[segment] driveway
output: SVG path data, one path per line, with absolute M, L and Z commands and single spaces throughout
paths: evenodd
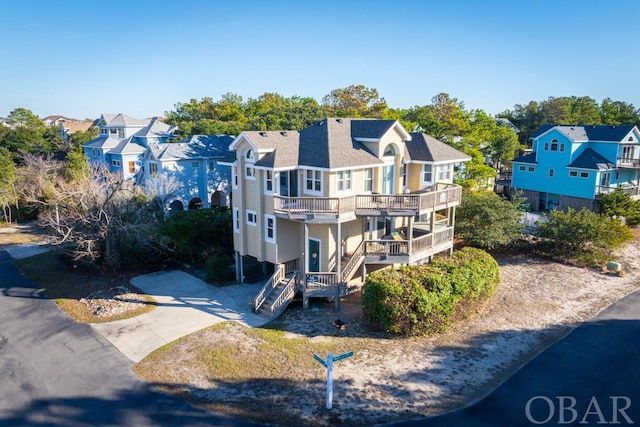
M 264 283 L 231 285 L 224 287 L 216 287 L 182 271 L 173 270 L 153 273 L 136 277 L 130 282 L 142 291 L 155 299 L 157 307 L 148 313 L 132 318 L 106 323 L 92 324 L 92 328 L 101 334 L 133 362 L 138 362 L 154 350 L 181 337 L 211 325 L 228 320 L 232 320 L 251 327 L 264 325 L 268 320 L 251 312 L 249 302 L 260 290 Z
M 245 422 L 212 413 L 192 405 L 177 397 L 159 392 L 151 385 L 138 379 L 131 370 L 133 363 L 90 326 L 74 322 L 51 300 L 46 299 L 38 288 L 18 271 L 5 251 L 0 251 L 0 425 L 15 426 L 180 426 L 251 425 Z

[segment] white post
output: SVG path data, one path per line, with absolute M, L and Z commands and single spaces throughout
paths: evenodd
M 327 384 L 326 407 L 328 410 L 332 409 L 333 391 L 333 380 L 332 376 L 333 366 L 333 354 L 329 353 L 326 361 L 327 365 Z

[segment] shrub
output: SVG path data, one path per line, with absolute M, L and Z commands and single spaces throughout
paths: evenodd
M 634 200 L 631 195 L 626 192 L 621 188 L 617 188 L 611 193 L 600 195 L 598 198 L 598 204 L 601 214 L 610 217 L 624 217 L 628 226 L 637 226 L 640 222 L 640 200 Z
M 473 246 L 489 250 L 509 245 L 521 237 L 524 226 L 521 220 L 523 211 L 521 198 L 516 195 L 510 200 L 504 199 L 492 192 L 486 191 L 478 192 L 465 192 L 456 216 L 456 231 L 457 235 Z
M 363 310 L 367 318 L 376 326 L 394 335 L 411 336 L 444 332 L 455 317 L 467 317 L 468 313 L 462 311 L 472 303 L 489 297 L 494 294 L 500 281 L 499 267 L 496 261 L 482 249 L 466 248 L 453 254 L 451 258 L 437 260 L 427 265 L 402 267 L 394 270 L 380 270 L 369 275 L 365 282 L 363 294 Z
M 235 270 L 229 267 L 234 264 L 232 259 L 228 254 L 224 253 L 220 250 L 214 250 L 212 254 L 210 254 L 206 260 L 205 271 L 206 269 L 206 281 L 214 283 L 227 283 L 235 280 Z
M 551 211 L 544 221 L 539 222 L 537 234 L 541 237 L 551 239 L 553 243 L 553 251 L 572 257 L 582 251 L 610 251 L 618 248 L 633 239 L 633 234 L 629 228 L 616 219 L 599 215 L 586 209 L 579 211 L 569 209 L 565 211 Z

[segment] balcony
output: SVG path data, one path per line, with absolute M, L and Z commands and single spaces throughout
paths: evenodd
M 620 168 L 625 168 L 640 169 L 640 159 L 634 158 L 625 157 L 621 157 L 617 159 L 617 166 Z
M 635 198 L 640 198 L 640 185 L 630 184 L 624 183 L 617 186 L 596 186 L 596 194 L 606 194 L 614 192 L 618 187 L 628 194 Z
M 274 196 L 274 210 L 276 214 L 286 215 L 289 219 L 304 220 L 331 220 L 355 218 L 355 216 L 414 216 L 459 205 L 462 194 L 462 189 L 459 185 L 438 183 L 430 189 L 414 193 L 385 195 L 379 194 L 371 194 L 343 197 L 292 197 Z

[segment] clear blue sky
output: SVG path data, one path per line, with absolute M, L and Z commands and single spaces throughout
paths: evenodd
M 430 104 L 432 96 L 445 91 L 472 109 L 479 108 L 493 114 L 533 100 L 539 101 L 551 96 L 591 96 L 599 102 L 606 97 L 640 106 L 640 0 L 509 0 L 416 0 L 228 1 L 206 0 L 153 1 L 147 0 L 72 1 L 0 0 L 0 117 L 21 106 L 42 117 L 59 114 L 81 119 L 98 117 L 100 113 L 123 113 L 139 118 L 163 114 L 180 102 L 210 97 L 217 101 L 227 91 L 249 99 L 267 92 L 321 99 L 332 90 L 358 83 L 376 89 L 391 107 L 400 108 Z

